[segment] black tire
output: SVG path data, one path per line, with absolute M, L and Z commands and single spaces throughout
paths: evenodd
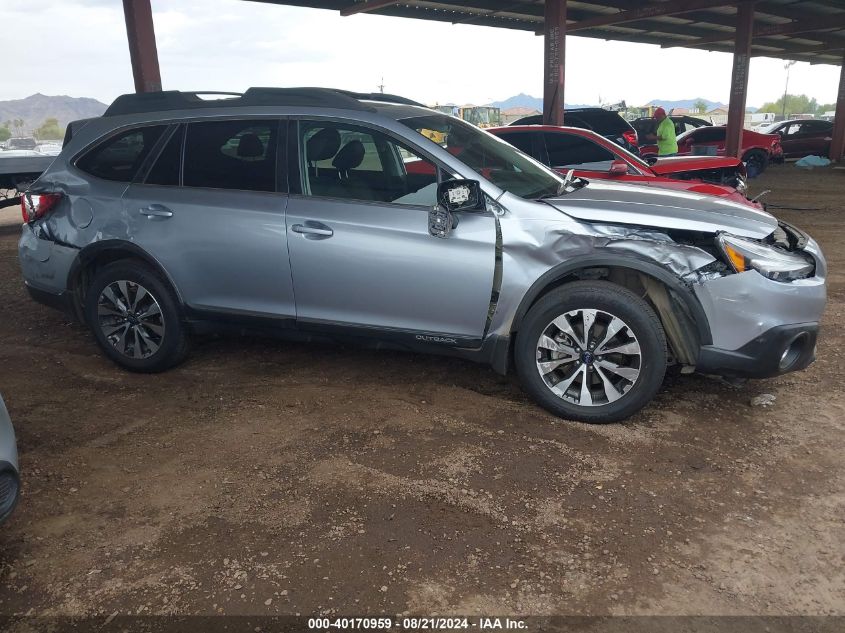
M 184 360 L 189 350 L 188 332 L 182 322 L 179 304 L 171 287 L 160 276 L 144 263 L 136 260 L 122 260 L 107 265 L 98 271 L 87 290 L 84 308 L 86 320 L 94 336 L 105 355 L 118 365 L 133 372 L 154 373 L 169 369 Z M 138 296 L 138 287 L 144 289 L 156 304 L 160 317 L 146 317 L 151 320 L 143 330 L 145 334 L 154 336 L 155 342 L 145 343 L 143 337 L 133 339 L 139 341 L 139 357 L 134 357 L 135 350 L 133 342 L 121 345 L 126 352 L 120 351 L 114 338 L 110 339 L 104 328 L 109 330 L 127 318 L 112 310 L 113 316 L 104 316 L 103 319 L 113 319 L 106 325 L 101 324 L 100 305 L 108 309 L 107 301 L 101 298 L 105 290 L 123 281 L 128 282 L 129 294 L 135 288 L 134 298 Z M 144 304 L 139 305 L 139 311 L 152 304 L 145 294 Z M 162 330 L 160 335 L 152 331 L 151 326 Z
M 605 281 L 580 281 L 567 284 L 546 294 L 529 310 L 519 328 L 515 346 L 515 364 L 524 388 L 539 404 L 559 417 L 590 423 L 609 423 L 624 420 L 643 408 L 656 394 L 664 379 L 667 363 L 666 339 L 662 325 L 651 306 L 633 292 L 620 286 Z M 627 341 L 633 341 L 639 349 L 639 354 L 627 356 L 610 355 L 606 356 L 594 355 L 588 345 L 589 358 L 582 353 L 578 355 L 579 361 L 568 363 L 560 370 L 565 377 L 583 369 L 585 377 L 590 371 L 588 381 L 597 381 L 589 387 L 605 394 L 605 402 L 592 406 L 578 404 L 554 393 L 552 387 L 558 388 L 567 381 L 562 379 L 550 387 L 537 364 L 541 361 L 540 336 L 548 333 L 553 321 L 562 315 L 578 310 L 597 310 L 593 336 L 603 326 L 601 338 L 606 335 L 613 317 L 622 321 L 625 327 L 606 342 L 605 349 L 619 349 Z M 618 368 L 622 362 L 639 371 L 634 380 L 623 379 L 608 370 L 608 361 Z M 605 376 L 617 381 L 613 397 L 622 396 L 611 402 Z M 574 398 L 567 390 L 584 381 L 577 376 L 572 386 L 563 390 L 567 398 Z M 551 382 L 560 375 L 556 371 L 546 374 Z M 573 348 L 581 348 L 580 340 Z M 583 334 L 583 320 L 579 335 Z
M 764 172 L 768 165 L 769 161 L 769 157 L 767 153 L 761 150 L 751 150 L 743 156 L 743 160 L 746 164 L 746 170 L 749 178 L 755 178 Z

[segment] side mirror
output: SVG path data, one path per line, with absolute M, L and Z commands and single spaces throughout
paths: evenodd
M 609 175 L 614 177 L 623 176 L 628 173 L 628 164 L 624 161 L 619 159 L 615 159 L 611 164 L 609 171 Z
M 650 166 L 655 164 L 658 160 L 658 156 L 653 154 L 652 154 L 645 156 L 646 163 L 650 165 Z
M 439 183 L 437 191 L 437 203 L 450 212 L 481 210 L 485 208 L 483 192 L 478 181 L 470 180 L 456 179 Z
M 428 216 L 428 231 L 431 236 L 441 238 L 447 238 L 450 234 L 457 224 L 456 219 L 448 209 L 438 204 L 433 206 L 429 211 Z
M 485 208 L 485 198 L 478 181 L 457 179 L 439 183 L 437 191 L 437 203 L 428 213 L 428 229 L 431 236 L 442 238 L 447 238 L 453 229 L 458 226 L 458 216 L 453 215 L 454 212 L 479 210 Z

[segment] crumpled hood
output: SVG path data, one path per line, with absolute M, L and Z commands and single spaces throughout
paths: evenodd
M 696 156 L 676 156 L 660 158 L 651 166 L 651 170 L 658 175 L 665 175 L 675 173 L 688 171 L 705 170 L 725 168 L 736 168 L 740 163 L 738 159 L 734 157 Z
M 684 191 L 619 183 L 610 183 L 592 180 L 588 184 L 573 192 L 554 199 L 545 200 L 557 209 L 578 220 L 594 222 L 627 224 L 713 233 L 722 231 L 745 237 L 761 239 L 772 233 L 777 227 L 777 220 L 771 215 L 741 203 L 732 202 L 724 198 Z

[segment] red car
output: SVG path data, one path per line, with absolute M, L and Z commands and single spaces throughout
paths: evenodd
M 764 171 L 770 162 L 781 162 L 784 157 L 780 134 L 766 134 L 744 129 L 742 136 L 741 157 L 746 166 L 749 177 L 755 177 Z M 726 126 L 705 126 L 687 131 L 677 137 L 679 156 L 697 155 L 710 156 L 725 156 Z M 641 154 L 646 158 L 657 155 L 657 147 L 653 145 L 640 147 Z
M 505 140 L 530 156 L 564 174 L 573 168 L 575 175 L 591 179 L 618 179 L 622 181 L 682 190 L 725 197 L 760 208 L 758 203 L 750 201 L 745 195 L 745 168 L 739 159 L 728 157 L 672 157 L 661 159 L 651 165 L 612 142 L 593 132 L 578 128 L 533 125 L 523 126 L 492 127 L 487 131 Z

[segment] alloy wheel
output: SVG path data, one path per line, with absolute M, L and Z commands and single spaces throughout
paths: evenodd
M 148 358 L 157 352 L 161 345 L 165 334 L 165 326 L 161 308 L 156 298 L 149 290 L 138 283 L 126 280 L 119 280 L 111 283 L 103 289 L 98 299 L 97 312 L 98 323 L 104 337 L 119 353 L 130 358 L 139 359 Z
M 560 398 L 573 404 L 592 407 L 605 405 L 620 400 L 633 386 L 639 377 L 642 361 L 642 351 L 639 342 L 630 327 L 620 318 L 602 310 L 590 309 L 579 309 L 564 313 L 551 321 L 540 335 L 536 349 L 536 365 L 541 377 L 549 389 Z

